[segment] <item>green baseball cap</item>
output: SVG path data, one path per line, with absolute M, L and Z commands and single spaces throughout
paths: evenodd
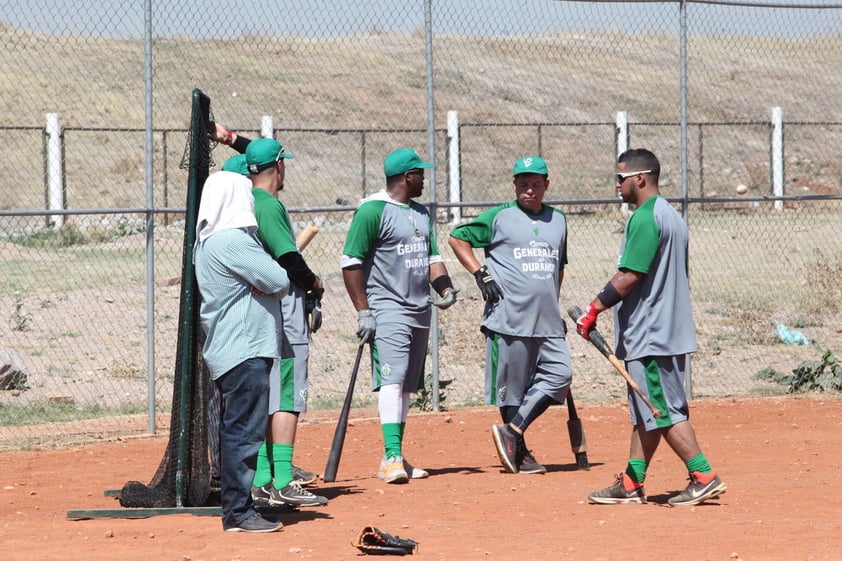
M 224 171 L 234 172 L 243 175 L 249 175 L 249 172 L 245 154 L 238 154 L 225 161 L 221 169 Z
M 401 174 L 413 169 L 426 168 L 430 168 L 435 167 L 433 163 L 424 162 L 415 150 L 408 148 L 401 148 L 390 153 L 384 160 L 384 175 L 388 177 Z
M 525 173 L 531 173 L 544 175 L 548 175 L 548 169 L 544 159 L 538 156 L 525 156 L 518 159 L 515 163 L 513 171 L 514 176 Z
M 276 140 L 271 138 L 258 138 L 250 142 L 247 147 L 245 153 L 249 173 L 257 173 L 268 164 L 273 164 L 281 159 L 294 157 L 292 154 L 286 153 L 282 144 Z

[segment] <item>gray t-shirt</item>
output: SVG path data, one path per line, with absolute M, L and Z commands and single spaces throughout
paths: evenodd
M 673 356 L 697 351 L 697 344 L 690 297 L 688 274 L 688 252 L 689 234 L 685 223 L 679 213 L 661 196 L 652 196 L 637 208 L 628 221 L 621 246 L 617 269 L 626 269 L 645 274 L 641 282 L 614 308 L 616 356 L 621 359 L 632 360 L 655 356 Z
M 564 337 L 564 327 L 559 306 L 560 274 L 567 262 L 567 222 L 564 213 L 545 204 L 537 214 L 521 208 L 514 200 L 483 212 L 475 219 L 454 229 L 450 236 L 470 243 L 472 247 L 484 249 L 486 266 L 502 290 L 503 298 L 494 304 L 486 303 L 482 325 L 489 330 L 506 335 L 526 337 Z

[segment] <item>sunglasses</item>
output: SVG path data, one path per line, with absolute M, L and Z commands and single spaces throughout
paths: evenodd
M 277 154 L 275 162 L 280 162 L 283 158 L 284 160 L 283 156 L 285 153 L 285 148 L 282 146 Z
M 620 184 L 630 177 L 632 177 L 641 174 L 651 173 L 652 169 L 632 172 L 617 173 L 615 177 L 616 179 L 616 183 Z

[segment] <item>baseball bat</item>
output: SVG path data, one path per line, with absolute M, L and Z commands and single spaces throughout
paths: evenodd
M 598 330 L 594 328 L 589 335 L 590 342 L 603 354 L 626 381 L 631 389 L 639 396 L 650 410 L 653 416 L 656 418 L 662 417 L 662 412 L 654 406 L 631 377 L 620 360 L 614 355 L 612 350 Z M 573 320 L 577 321 L 583 314 L 582 310 L 576 306 L 568 307 L 568 313 Z
M 589 470 L 590 466 L 587 454 L 587 446 L 586 439 L 581 421 L 577 413 L 571 390 L 570 390 L 566 400 L 569 417 L 567 423 L 567 427 L 570 441 L 571 449 L 575 456 L 578 469 L 583 470 Z
M 319 228 L 313 223 L 309 223 L 299 234 L 296 239 L 296 243 L 299 251 L 303 251 L 316 235 L 319 231 Z
M 344 402 L 337 423 L 325 470 L 322 479 L 326 482 L 331 482 L 335 481 L 336 476 L 346 434 L 352 399 L 362 355 L 365 345 L 365 341 L 361 340 L 359 344 L 354 364 Z

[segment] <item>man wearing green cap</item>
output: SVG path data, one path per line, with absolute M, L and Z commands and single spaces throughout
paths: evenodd
M 308 305 L 319 302 L 324 292 L 322 281 L 307 265 L 296 244 L 291 220 L 285 207 L 276 195 L 284 188 L 286 160 L 294 157 L 275 139 L 260 138 L 253 141 L 228 130 L 217 122 L 212 138 L 229 146 L 241 153 L 228 159 L 222 168 L 248 175 L 252 180 L 259 237 L 267 250 L 287 272 L 291 281 L 290 292 L 281 301 L 284 322 L 283 343 L 285 353 L 277 368 L 278 375 L 273 380 L 270 408 L 271 416 L 269 437 L 260 451 L 253 494 L 259 504 L 290 504 L 298 506 L 319 506 L 327 503 L 327 499 L 309 492 L 301 487 L 318 479 L 315 474 L 300 468 L 292 463 L 293 450 L 299 414 L 307 411 L 309 346 L 311 331 L 307 316 Z
M 503 424 L 491 428 L 499 456 L 507 471 L 514 473 L 545 473 L 545 469 L 526 447 L 522 433 L 553 403 L 563 403 L 570 389 L 572 370 L 569 349 L 565 339 L 566 325 L 561 316 L 558 299 L 567 257 L 567 222 L 563 212 L 542 203 L 550 182 L 546 162 L 539 156 L 525 156 L 516 160 L 513 171 L 513 183 L 516 199 L 485 211 L 471 221 L 457 227 L 450 233 L 449 244 L 462 265 L 474 275 L 485 302 L 482 330 L 486 337 L 485 401 L 499 406 Z M 485 264 L 481 264 L 474 253 L 473 248 L 483 248 Z
M 321 506 L 327 504 L 328 500 L 305 489 L 296 479 L 292 462 L 297 423 L 300 413 L 306 411 L 307 383 L 307 361 L 309 357 L 309 333 L 306 319 L 305 304 L 308 293 L 316 293 L 319 299 L 324 291 L 321 279 L 311 271 L 298 250 L 287 210 L 277 196 L 284 187 L 285 161 L 295 156 L 288 153 L 280 142 L 272 138 L 260 138 L 248 142 L 245 151 L 246 163 L 252 182 L 259 236 L 268 252 L 288 272 L 291 282 L 289 295 L 282 300 L 284 327 L 283 339 L 288 353 L 279 362 L 279 376 L 273 377 L 270 398 L 270 440 L 260 452 L 254 483 L 253 493 L 258 501 L 270 504 L 289 504 L 297 506 Z
M 422 385 L 431 318 L 431 303 L 443 309 L 456 303 L 456 293 L 439 252 L 433 230 L 435 224 L 426 209 L 414 199 L 423 193 L 425 169 L 433 167 L 432 163 L 424 162 L 413 149 L 403 148 L 392 152 L 384 159 L 385 189 L 361 201 L 354 214 L 346 239 L 340 263 L 347 292 L 358 314 L 357 336 L 364 342 L 371 341 L 372 390 L 378 393 L 378 407 L 385 449 L 377 475 L 387 483 L 405 483 L 412 479 L 427 477 L 429 472 L 413 466 L 405 460 L 402 445 L 411 397 Z M 431 299 L 430 286 L 438 295 Z

